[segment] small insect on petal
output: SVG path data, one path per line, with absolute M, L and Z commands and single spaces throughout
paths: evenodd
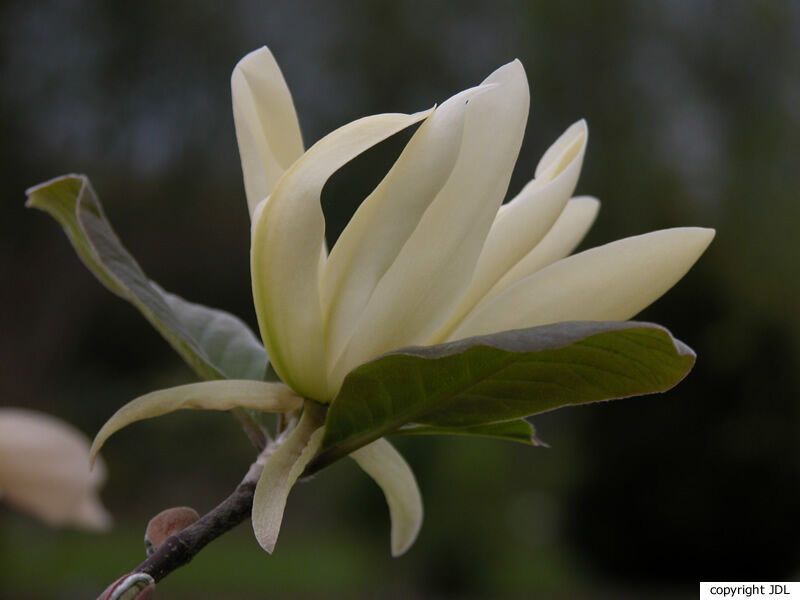
M 144 539 L 147 557 L 152 554 L 171 536 L 179 532 L 195 522 L 199 519 L 199 514 L 193 508 L 187 507 L 174 507 L 163 510 L 150 520 L 147 526 Z

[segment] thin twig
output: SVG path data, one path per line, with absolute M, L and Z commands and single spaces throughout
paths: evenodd
M 284 413 L 278 413 L 276 416 L 276 436 L 280 436 L 287 427 L 287 421 L 286 417 Z
M 259 451 L 263 451 L 270 441 L 269 436 L 266 431 L 262 428 L 252 415 L 242 408 L 234 408 L 231 412 L 236 419 L 251 442 Z
M 158 550 L 133 570 L 134 573 L 147 573 L 157 582 L 176 569 L 188 563 L 207 544 L 238 525 L 250 516 L 256 484 L 263 469 L 263 462 L 259 461 L 253 464 L 244 478 L 231 495 L 193 524 L 167 539 Z
M 134 573 L 145 573 L 151 575 L 157 583 L 173 571 L 189 562 L 207 544 L 238 525 L 250 516 L 256 484 L 263 469 L 263 461 L 259 460 L 251 466 L 247 474 L 235 489 L 231 495 L 193 524 L 168 538 L 158 549 L 158 550 L 133 570 Z
M 226 499 L 191 525 L 171 536 L 149 557 L 132 570 L 129 574 L 145 574 L 151 576 L 155 582 L 162 580 L 173 571 L 189 563 L 196 554 L 210 542 L 240 524 L 251 515 L 253 500 L 256 486 L 268 458 L 287 438 L 296 424 L 296 419 L 293 415 L 284 418 L 283 429 L 276 439 L 269 441 L 240 483 Z
M 163 579 L 173 571 L 188 563 L 202 548 L 215 539 L 238 525 L 250 516 L 256 484 L 262 472 L 266 453 L 262 453 L 258 460 L 252 464 L 246 475 L 232 493 L 217 506 L 191 525 L 168 538 L 153 554 L 131 571 L 131 574 L 142 573 L 149 575 L 157 582 Z

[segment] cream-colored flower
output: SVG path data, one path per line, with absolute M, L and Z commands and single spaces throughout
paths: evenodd
M 684 275 L 709 244 L 715 232 L 699 228 L 677 228 L 629 238 L 569 257 L 593 222 L 600 203 L 589 197 L 573 197 L 589 136 L 585 121 L 574 123 L 543 155 L 532 179 L 510 202 L 503 204 L 528 117 L 529 95 L 525 71 L 518 60 L 501 67 L 476 87 L 457 94 L 436 108 L 413 114 L 383 114 L 361 118 L 330 133 L 305 151 L 291 95 L 275 59 L 266 47 L 243 57 L 232 74 L 233 106 L 248 205 L 252 220 L 251 273 L 254 299 L 261 335 L 276 373 L 299 395 L 325 403 L 333 400 L 345 376 L 359 364 L 402 346 L 439 343 L 471 336 L 564 321 L 629 319 L 663 294 Z M 331 174 L 372 146 L 415 123 L 420 125 L 389 172 L 362 203 L 329 254 L 325 241 L 325 222 L 319 198 Z M 403 458 L 382 438 L 350 455 L 384 489 L 392 516 L 392 550 L 399 555 L 413 542 L 422 520 L 422 504 L 414 478 Z M 285 496 L 270 493 L 266 476 L 259 484 L 252 514 L 257 537 L 268 551 L 274 546 Z
M 677 228 L 629 238 L 567 257 L 582 239 L 597 213 L 598 201 L 588 197 L 573 197 L 589 135 L 585 121 L 574 123 L 544 154 L 531 181 L 509 203 L 502 204 L 520 147 L 528 115 L 529 95 L 525 71 L 518 60 L 501 67 L 477 87 L 460 93 L 433 109 L 413 114 L 383 114 L 362 118 L 339 128 L 304 152 L 292 99 L 279 68 L 268 48 L 262 48 L 241 59 L 232 76 L 233 106 L 247 197 L 252 220 L 251 277 L 260 331 L 275 370 L 299 395 L 329 403 L 349 370 L 370 359 L 403 346 L 436 343 L 482 334 L 570 320 L 628 320 L 663 294 L 682 277 L 712 241 L 713 229 Z M 329 254 L 326 248 L 320 194 L 328 178 L 339 168 L 378 142 L 416 123 L 422 123 L 384 179 L 363 202 Z
M 17 408 L 0 408 L 0 497 L 9 503 L 40 518 L 51 525 L 70 525 L 97 530 L 104 530 L 110 526 L 111 518 L 101 503 L 97 491 L 105 479 L 105 466 L 98 460 L 93 471 L 88 470 L 89 441 L 82 433 L 60 420 L 45 414 Z
M 293 103 L 279 66 L 266 47 L 244 56 L 232 74 L 233 109 L 249 211 L 251 216 L 251 277 L 256 313 L 269 360 L 284 383 L 243 380 L 206 381 L 146 394 L 120 409 L 99 432 L 92 447 L 94 453 L 113 432 L 134 421 L 185 408 L 226 410 L 236 407 L 283 413 L 303 413 L 296 427 L 259 459 L 264 464 L 254 495 L 252 517 L 257 540 L 268 552 L 274 549 L 289 491 L 319 450 L 324 438 L 324 410 L 303 398 L 326 404 L 334 399 L 346 375 L 357 366 L 391 350 L 564 321 L 627 320 L 651 303 L 682 277 L 710 243 L 714 231 L 700 228 L 677 228 L 629 238 L 569 257 L 595 219 L 599 204 L 593 197 L 573 197 L 589 136 L 584 120 L 571 125 L 541 158 L 532 179 L 508 204 L 503 202 L 521 144 L 529 109 L 528 81 L 519 60 L 503 66 L 477 86 L 461 92 L 432 109 L 412 114 L 380 114 L 359 119 L 336 130 L 305 151 Z M 332 173 L 372 146 L 414 124 L 419 126 L 389 172 L 362 203 L 329 254 L 325 241 L 325 222 L 319 198 Z M 384 491 L 392 520 L 392 554 L 401 554 L 412 544 L 421 526 L 423 508 L 413 473 L 400 454 L 383 438 L 349 454 Z

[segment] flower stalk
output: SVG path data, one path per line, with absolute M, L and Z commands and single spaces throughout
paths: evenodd
M 257 483 L 261 477 L 268 458 L 280 450 L 290 436 L 295 420 L 287 417 L 283 433 L 265 447 L 254 462 L 250 466 L 246 474 L 229 496 L 195 522 L 167 538 L 141 563 L 129 572 L 145 574 L 151 577 L 157 583 L 179 568 L 189 563 L 205 546 L 251 517 Z M 321 417 L 317 411 L 314 421 Z

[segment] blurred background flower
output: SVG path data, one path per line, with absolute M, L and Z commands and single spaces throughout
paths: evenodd
M 25 187 L 69 171 L 89 174 L 120 236 L 154 279 L 177 294 L 239 314 L 255 327 L 247 264 L 249 225 L 230 105 L 229 73 L 241 55 L 268 43 L 282 67 L 302 119 L 305 144 L 366 113 L 421 110 L 480 80 L 498 65 L 519 57 L 531 82 L 531 118 L 508 194 L 512 197 L 529 180 L 545 146 L 577 118 L 586 118 L 592 132 L 577 193 L 597 195 L 603 208 L 582 248 L 656 229 L 689 224 L 717 228 L 717 239 L 692 273 L 640 317 L 663 323 L 698 351 L 698 366 L 682 385 L 665 395 L 556 412 L 536 419 L 537 431 L 552 449 L 530 449 L 491 441 L 417 439 L 397 440 L 426 494 L 426 526 L 412 551 L 395 561 L 385 555 L 385 507 L 379 490 L 346 462 L 320 473 L 313 490 L 297 487 L 288 506 L 280 551 L 266 558 L 244 527 L 212 546 L 158 587 L 169 598 L 351 597 L 456 598 L 695 598 L 698 580 L 800 579 L 800 374 L 800 278 L 798 272 L 800 205 L 800 4 L 787 0 L 718 3 L 707 0 L 529 2 L 524 0 L 378 3 L 359 0 L 188 2 L 93 3 L 83 0 L 9 1 L 0 8 L 0 127 L 5 200 L 0 207 L 0 311 L 3 402 L 52 412 L 92 433 L 124 402 L 149 390 L 192 381 L 192 374 L 135 311 L 96 284 L 53 221 L 23 209 Z M 148 518 L 166 506 L 190 503 L 203 513 L 237 484 L 253 453 L 235 422 L 226 415 L 197 413 L 164 417 L 123 430 L 104 451 L 111 470 L 106 503 L 123 522 L 108 539 L 52 531 L 0 507 L 0 595 L 11 600 L 91 596 L 144 557 L 138 541 Z M 338 172 L 322 192 L 330 243 L 398 155 L 407 137 L 391 138 Z
M 107 477 L 103 460 L 96 462 L 94 470 L 89 469 L 89 441 L 87 437 L 66 423 L 43 413 L 23 409 L 3 407 L 0 411 L 0 496 L 6 502 L 37 517 L 51 526 L 72 526 L 84 529 L 101 531 L 109 528 L 112 520 L 98 499 L 98 490 Z

